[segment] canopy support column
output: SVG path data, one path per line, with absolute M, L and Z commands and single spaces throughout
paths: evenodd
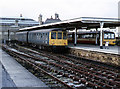
M 74 39 L 75 37 L 74 42 L 74 46 L 78 45 L 77 44 L 77 28 L 75 28 L 75 34 L 74 32 L 75 36 Z
M 100 22 L 100 49 L 103 49 L 103 30 L 104 22 Z
M 96 27 L 96 41 L 95 43 L 97 46 L 98 42 L 98 29 Z
M 8 30 L 8 41 L 10 41 L 10 30 Z

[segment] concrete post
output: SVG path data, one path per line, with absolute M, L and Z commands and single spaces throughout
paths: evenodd
M 103 49 L 103 32 L 102 29 L 103 31 L 104 22 L 100 22 L 100 49 Z
M 77 44 L 77 28 L 75 28 L 75 35 L 74 46 L 78 45 Z
M 8 41 L 10 41 L 10 30 L 8 30 Z
M 98 31 L 96 27 L 96 45 L 98 44 L 97 40 L 98 42 L 98 34 L 97 33 Z

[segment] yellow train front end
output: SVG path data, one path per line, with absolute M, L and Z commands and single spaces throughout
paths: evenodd
M 64 49 L 67 48 L 68 44 L 67 34 L 66 31 L 51 31 L 49 34 L 49 46 L 50 46 L 54 49 L 59 50 L 59 51 Z
M 104 46 L 106 42 L 109 42 L 109 45 L 114 45 L 112 46 L 116 45 L 116 39 L 104 39 L 103 42 Z
M 104 33 L 103 37 L 104 35 L 103 40 L 103 44 L 104 46 L 106 42 L 109 42 L 109 45 L 116 45 L 116 42 L 115 33 L 111 32 L 104 32 Z

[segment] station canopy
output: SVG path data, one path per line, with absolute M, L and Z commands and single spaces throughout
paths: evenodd
M 78 18 L 67 20 L 62 21 L 53 23 L 46 24 L 30 27 L 21 29 L 19 29 L 24 31 L 29 30 L 35 30 L 40 29 L 55 28 L 65 28 L 66 30 L 70 30 L 75 28 L 80 29 L 87 29 L 96 28 L 100 28 L 100 24 L 101 22 L 105 24 L 104 25 L 103 28 L 112 27 L 120 27 L 120 19 L 114 18 L 103 18 L 89 17 L 81 17 L 79 18 Z

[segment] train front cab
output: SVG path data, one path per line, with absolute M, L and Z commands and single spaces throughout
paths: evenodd
M 113 45 L 113 47 L 116 43 L 115 33 L 109 32 L 104 32 L 103 39 L 103 44 L 104 46 L 106 42 L 109 42 L 109 45 Z
M 67 35 L 66 31 L 51 31 L 49 34 L 49 45 L 54 48 L 58 50 L 61 49 L 59 50 L 64 50 L 62 49 L 67 48 L 68 43 L 67 36 Z

